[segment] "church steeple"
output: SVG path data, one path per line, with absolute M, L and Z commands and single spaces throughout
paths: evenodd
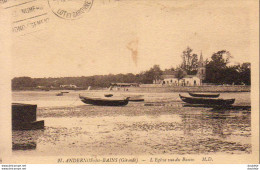
M 203 56 L 201 51 L 200 58 L 198 63 L 198 67 L 203 67 L 204 65 Z
M 205 64 L 203 60 L 203 56 L 201 51 L 200 58 L 198 64 L 198 68 L 197 75 L 201 80 L 201 81 L 205 79 L 206 75 L 206 69 Z

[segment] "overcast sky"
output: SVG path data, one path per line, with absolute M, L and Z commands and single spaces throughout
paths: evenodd
M 229 51 L 234 56 L 233 61 L 235 63 L 250 62 L 250 46 L 252 43 L 250 40 L 252 23 L 251 18 L 252 5 L 246 1 L 240 1 L 240 3 L 234 3 L 235 1 L 186 1 L 121 1 L 108 4 L 103 4 L 99 1 L 95 1 L 91 10 L 79 19 L 71 21 L 59 18 L 49 11 L 50 21 L 47 29 L 23 36 L 14 37 L 12 43 L 12 72 L 14 77 L 21 76 L 44 77 L 86 76 L 103 74 L 136 73 L 147 70 L 155 64 L 159 64 L 162 69 L 178 66 L 181 62 L 181 53 L 188 46 L 194 50 L 193 52 L 198 54 L 202 51 L 204 59 L 211 57 L 212 53 L 225 49 Z

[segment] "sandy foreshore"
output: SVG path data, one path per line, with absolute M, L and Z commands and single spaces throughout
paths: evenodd
M 137 104 L 133 104 L 123 108 L 105 107 L 84 106 L 61 108 L 40 108 L 38 119 L 45 120 L 46 125 L 45 130 L 31 131 L 29 132 L 15 131 L 13 137 L 13 143 L 35 143 L 35 149 L 28 150 L 26 153 L 23 151 L 15 151 L 14 154 L 37 155 L 82 155 L 98 156 L 111 155 L 160 155 L 165 154 L 169 155 L 198 154 L 216 154 L 220 153 L 231 154 L 247 154 L 251 153 L 251 147 L 250 140 L 251 132 L 249 124 L 251 115 L 247 112 L 237 115 L 233 112 L 224 114 L 221 116 L 206 109 L 196 108 L 184 108 L 179 105 L 172 107 L 147 107 Z M 204 115 L 200 115 L 202 110 Z
M 177 93 L 145 93 L 145 102 L 164 102 L 169 104 L 160 106 L 147 106 L 142 102 L 138 103 L 130 102 L 126 107 L 103 107 L 87 105 L 79 101 L 77 92 L 71 92 L 61 97 L 56 96 L 54 92 L 19 92 L 14 94 L 13 98 L 17 100 L 23 100 L 29 102 L 38 104 L 37 115 L 37 120 L 45 120 L 45 129 L 36 131 L 13 131 L 13 143 L 17 149 L 12 153 L 15 155 L 32 156 L 36 155 L 49 156 L 67 155 L 92 156 L 119 155 L 178 155 L 191 154 L 195 155 L 200 154 L 250 154 L 252 151 L 251 138 L 251 112 L 247 110 L 212 110 L 212 108 L 204 108 L 184 107 Z M 250 93 L 227 93 L 220 96 L 224 98 L 236 97 L 236 104 L 243 104 L 250 105 Z M 19 146 L 30 148 L 27 150 L 19 150 Z

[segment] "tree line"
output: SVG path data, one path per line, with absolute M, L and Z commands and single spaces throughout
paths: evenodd
M 84 89 L 89 86 L 96 87 L 109 87 L 111 83 L 128 83 L 151 84 L 155 80 L 162 80 L 162 75 L 170 72 L 174 72 L 176 77 L 181 80 L 185 75 L 195 75 L 198 70 L 198 55 L 193 53 L 191 48 L 187 47 L 183 52 L 181 56 L 182 62 L 179 66 L 166 69 L 162 71 L 159 65 L 155 65 L 147 71 L 140 72 L 139 74 L 134 74 L 130 73 L 126 74 L 119 74 L 97 75 L 91 76 L 71 77 L 49 78 L 42 78 L 20 77 L 16 77 L 12 79 L 12 89 L 15 90 L 31 89 L 36 88 L 40 86 L 48 88 L 53 87 L 60 87 L 60 85 L 64 85 L 73 84 Z M 206 77 L 203 83 L 222 84 L 245 85 L 250 85 L 251 83 L 250 77 L 251 73 L 251 66 L 249 62 L 234 65 L 230 65 L 230 59 L 234 57 L 226 50 L 222 50 L 212 54 L 211 58 L 206 60 L 205 64 L 206 70 Z
M 16 77 L 12 79 L 12 89 L 15 90 L 20 90 L 31 89 L 39 87 L 54 88 L 59 88 L 61 84 L 62 85 L 68 85 L 72 84 L 82 88 L 85 89 L 89 86 L 96 87 L 108 87 L 113 83 L 131 83 L 148 84 L 153 82 L 153 77 L 158 77 L 162 74 L 157 74 L 157 72 L 160 67 L 157 65 L 147 71 L 142 72 L 138 74 L 134 74 L 130 73 L 126 74 L 120 74 L 98 75 L 91 76 L 71 77 L 49 78 L 42 78 L 20 77 Z M 161 69 L 160 72 L 162 72 Z
M 251 63 L 247 62 L 240 64 L 231 65 L 230 62 L 231 59 L 234 58 L 229 51 L 225 50 L 221 50 L 212 54 L 211 58 L 206 60 L 204 64 L 205 64 L 206 70 L 206 76 L 204 81 L 203 79 L 203 83 L 218 84 L 223 84 L 244 85 L 251 85 Z M 186 75 L 194 75 L 197 73 L 198 69 L 199 60 L 197 54 L 192 53 L 193 50 L 189 47 L 187 47 L 183 52 L 181 56 L 182 58 L 182 63 L 175 69 L 177 73 L 176 76 L 179 79 L 183 78 Z

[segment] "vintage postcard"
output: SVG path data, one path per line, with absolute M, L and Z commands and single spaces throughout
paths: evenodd
M 159 164 L 259 164 L 259 158 L 259 2 L 254 0 L 86 0 L 0 0 L 0 23 L 1 97 L 0 102 L 1 126 L 0 162 L 4 164 Z

